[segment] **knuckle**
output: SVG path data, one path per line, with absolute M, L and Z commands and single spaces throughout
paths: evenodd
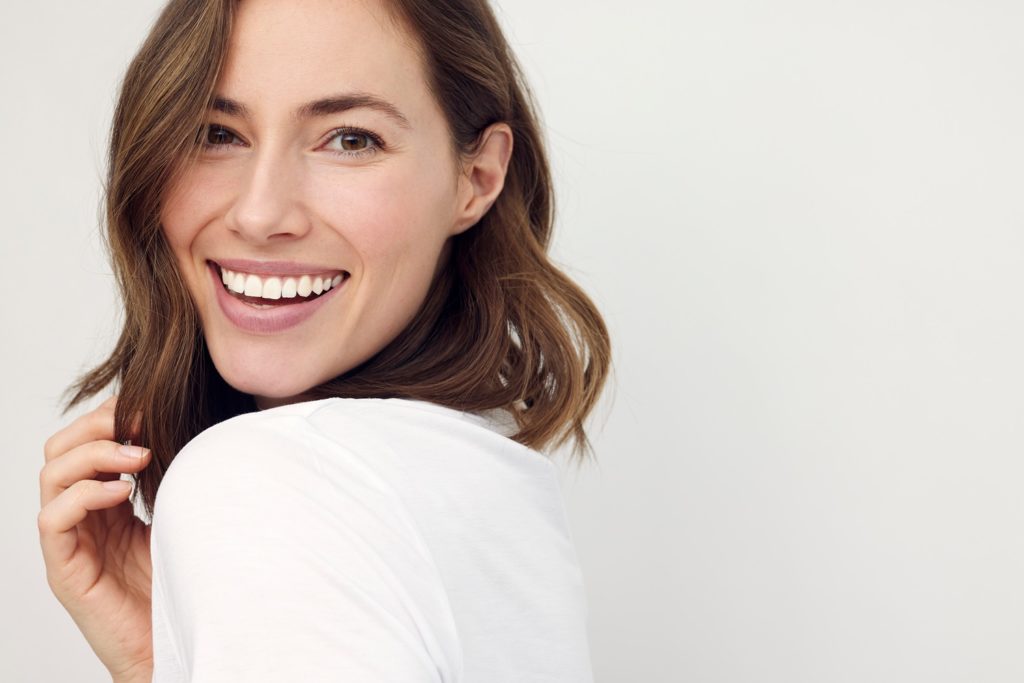
M 98 412 L 90 413 L 87 417 L 90 431 L 101 433 L 110 433 L 113 428 L 113 413 L 109 413 L 105 412 Z
M 43 448 L 44 458 L 48 461 L 56 456 L 55 449 L 57 434 L 55 433 L 48 438 L 44 443 Z
M 90 424 L 90 426 L 101 427 L 111 420 L 113 413 L 112 411 L 104 410 L 96 411 L 90 413 L 86 416 Z
M 37 515 L 37 526 L 40 533 L 48 533 L 50 526 L 49 506 L 44 506 Z
M 88 495 L 91 491 L 99 488 L 100 482 L 89 480 L 81 480 L 71 485 L 66 491 L 70 497 L 70 502 L 72 506 L 78 506 L 82 505 L 82 499 Z

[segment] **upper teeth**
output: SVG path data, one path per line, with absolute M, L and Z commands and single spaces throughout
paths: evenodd
M 311 293 L 320 294 L 339 284 L 343 278 L 341 274 L 333 275 L 304 275 L 292 277 L 267 276 L 263 277 L 247 273 L 232 271 L 221 267 L 222 282 L 232 291 L 249 296 L 269 299 L 292 298 L 297 295 L 305 297 Z

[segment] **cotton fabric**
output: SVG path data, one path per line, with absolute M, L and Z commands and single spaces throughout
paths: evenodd
M 414 400 L 333 398 L 287 405 L 231 418 L 200 433 L 178 453 L 165 475 L 155 501 L 151 534 L 154 683 L 249 681 L 350 681 L 362 683 L 590 683 L 593 679 L 586 631 L 587 607 L 583 579 L 563 503 L 556 463 L 507 437 L 514 428 L 506 412 L 475 414 Z

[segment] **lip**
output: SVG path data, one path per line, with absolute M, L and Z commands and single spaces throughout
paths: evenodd
M 215 263 L 208 261 L 208 268 L 218 304 L 225 317 L 238 328 L 246 332 L 259 335 L 269 335 L 279 333 L 297 326 L 311 317 L 331 299 L 337 291 L 343 289 L 348 279 L 347 275 L 341 283 L 309 302 L 278 306 L 261 309 L 255 308 L 228 294 L 223 284 L 220 273 Z M 315 270 L 306 270 L 301 273 L 327 272 L 331 269 Z
M 344 270 L 340 268 L 318 264 L 303 263 L 290 261 L 260 261 L 241 259 L 211 259 L 208 261 L 229 270 L 261 275 L 301 275 L 306 274 L 315 275 L 327 273 L 335 273 Z

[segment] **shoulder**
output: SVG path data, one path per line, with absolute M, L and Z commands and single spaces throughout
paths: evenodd
M 549 458 L 504 436 L 500 424 L 492 418 L 463 412 L 430 403 L 400 399 L 337 399 L 299 403 L 237 416 L 203 431 L 182 448 L 166 471 L 155 500 L 154 518 L 163 517 L 165 525 L 193 520 L 205 512 L 236 516 L 270 516 L 266 523 L 279 523 L 271 509 L 288 508 L 293 518 L 329 517 L 340 513 L 397 527 L 410 524 L 415 515 L 406 512 L 425 497 L 438 497 L 480 507 L 531 505 L 548 500 L 558 490 L 556 468 Z
M 395 494 L 382 475 L 382 463 L 373 463 L 356 439 L 326 437 L 310 418 L 320 401 L 240 415 L 210 427 L 196 436 L 179 451 L 168 467 L 158 491 L 154 516 L 181 518 L 216 508 L 229 499 L 232 509 L 260 517 L 268 507 L 284 506 L 294 514 L 304 511 L 323 514 L 330 508 L 344 505 L 351 509 L 356 501 L 346 499 L 346 493 L 358 489 L 373 490 L 374 496 L 361 496 L 360 505 L 385 509 L 391 506 Z
M 358 506 L 395 509 L 414 480 L 424 472 L 444 479 L 447 473 L 469 470 L 495 470 L 495 461 L 510 457 L 531 467 L 547 468 L 547 459 L 504 436 L 499 420 L 426 402 L 401 399 L 355 399 L 333 398 L 286 405 L 236 416 L 200 432 L 179 451 L 166 470 L 156 498 L 154 518 L 169 507 L 197 509 L 228 499 L 239 509 L 283 505 L 323 512 L 325 508 L 350 510 Z
M 229 538 L 260 545 L 274 538 L 302 539 L 312 547 L 352 541 L 351 530 L 360 529 L 358 536 L 372 539 L 379 556 L 390 555 L 395 564 L 412 564 L 428 554 L 407 501 L 408 477 L 399 464 L 405 453 L 395 440 L 403 422 L 393 405 L 367 406 L 361 402 L 328 408 L 330 400 L 297 404 L 237 416 L 203 431 L 183 447 L 166 471 L 156 497 L 153 519 L 155 532 L 165 540 L 193 535 L 199 526 L 212 544 Z M 386 413 L 390 428 L 379 433 L 379 418 Z
M 242 467 L 248 470 L 268 468 L 278 471 L 286 467 L 296 474 L 322 473 L 325 458 L 336 465 L 339 458 L 361 454 L 385 470 L 389 454 L 396 449 L 407 449 L 411 443 L 423 449 L 443 440 L 449 446 L 460 444 L 477 453 L 490 451 L 529 450 L 507 437 L 516 429 L 510 413 L 498 410 L 475 414 L 423 401 L 396 398 L 374 399 L 330 398 L 287 405 L 237 416 L 206 429 L 186 444 L 174 458 L 165 475 L 168 480 L 201 470 L 207 475 L 235 473 Z
M 314 439 L 318 431 L 334 426 L 343 426 L 349 433 L 357 434 L 367 427 L 377 429 L 384 427 L 397 432 L 409 431 L 455 433 L 498 436 L 507 439 L 514 431 L 517 425 L 509 412 L 499 409 L 478 413 L 467 412 L 425 401 L 396 398 L 329 398 L 320 400 L 296 403 L 236 416 L 209 428 L 198 435 L 185 446 L 183 452 L 199 447 L 205 448 L 224 440 L 249 440 L 251 433 L 276 436 L 275 441 L 290 437 L 300 442 L 312 435 Z M 330 430 L 332 436 L 337 434 L 337 430 Z
M 327 671 L 346 672 L 352 680 L 457 680 L 461 662 L 460 645 L 444 586 L 431 553 L 404 501 L 374 458 L 342 440 L 325 437 L 310 419 L 317 407 L 299 404 L 231 418 L 202 432 L 181 450 L 167 471 L 155 501 L 152 543 L 154 574 L 171 598 L 172 622 L 185 656 L 196 667 L 231 675 L 211 676 L 210 680 L 261 680 L 256 672 L 269 663 L 291 661 L 314 679 Z

